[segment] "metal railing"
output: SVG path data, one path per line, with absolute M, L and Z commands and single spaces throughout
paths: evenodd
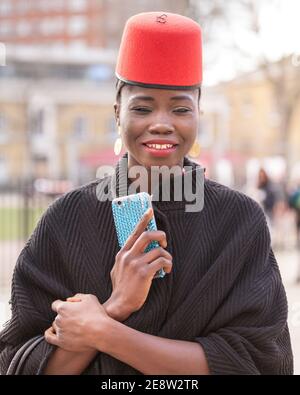
M 26 241 L 31 234 L 43 212 L 46 210 L 50 203 L 54 200 L 56 196 L 51 196 L 40 193 L 35 190 L 32 185 L 19 183 L 19 184 L 0 187 L 0 290 L 10 286 L 13 270 L 18 257 Z

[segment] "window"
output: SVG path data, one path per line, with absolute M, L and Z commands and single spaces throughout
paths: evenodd
M 42 33 L 43 34 L 47 36 L 50 35 L 58 34 L 63 31 L 64 27 L 64 18 L 62 17 L 53 17 L 51 18 L 45 18 L 40 24 L 40 30 Z
M 70 11 L 82 11 L 86 9 L 87 7 L 87 1 L 85 0 L 69 0 L 68 3 L 68 4 Z
M 13 27 L 11 23 L 12 22 L 5 21 L 1 21 L 0 26 L 0 36 L 7 36 L 11 35 L 13 31 Z
M 114 74 L 112 69 L 110 66 L 103 64 L 99 64 L 97 65 L 93 65 L 87 68 L 86 75 L 87 78 L 92 80 L 99 81 L 106 81 L 112 78 Z
M 0 42 L 0 66 L 5 66 L 6 64 L 6 48 L 5 44 Z M 4 75 L 6 74 L 4 73 L 3 73 Z
M 72 137 L 77 140 L 84 140 L 88 138 L 89 130 L 89 122 L 87 118 L 83 116 L 79 116 L 74 119 L 73 128 L 73 130 Z
M 3 114 L 0 113 L 0 132 L 6 128 L 6 120 Z
M 53 11 L 62 11 L 64 8 L 64 0 L 40 0 L 37 2 L 38 8 L 42 11 L 46 12 Z
M 0 112 L 0 144 L 6 143 L 8 138 L 7 118 L 2 114 Z
M 8 170 L 7 159 L 3 156 L 0 155 L 0 184 L 6 183 L 8 180 Z
M 17 9 L 20 14 L 26 13 L 26 12 L 30 11 L 31 5 L 31 3 L 27 0 L 19 0 L 17 4 Z
M 45 0 L 40 0 L 37 5 L 38 5 L 38 7 L 41 11 L 45 11 L 45 12 L 49 10 L 49 1 Z
M 37 135 L 42 135 L 44 132 L 44 115 L 45 115 L 43 110 L 39 110 L 32 116 L 31 121 L 31 130 L 32 134 Z
M 1 0 L 0 5 L 0 14 L 4 16 L 5 15 L 7 15 L 11 13 L 12 9 L 12 5 L 10 0 Z
M 25 21 L 21 21 L 16 24 L 16 30 L 18 35 L 21 36 L 28 36 L 31 32 L 31 27 L 30 23 L 24 20 Z
M 212 145 L 214 140 L 213 137 L 213 119 L 206 118 L 202 117 L 200 124 L 199 132 L 198 130 L 198 135 L 200 143 L 203 148 L 207 148 L 211 146 Z
M 242 113 L 245 118 L 251 118 L 253 115 L 253 104 L 250 98 L 244 98 L 244 99 L 242 103 Z
M 85 33 L 85 32 L 87 29 L 87 18 L 83 16 L 74 16 L 69 19 L 68 27 L 68 31 L 70 35 L 79 35 Z

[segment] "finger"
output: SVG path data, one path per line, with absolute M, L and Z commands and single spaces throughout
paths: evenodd
M 131 251 L 133 255 L 144 252 L 146 248 L 151 241 L 157 241 L 164 244 L 166 241 L 166 233 L 162 231 L 158 230 L 156 231 L 146 231 L 141 234 L 134 244 L 131 250 Z
M 159 241 L 160 246 L 164 248 L 168 247 L 167 246 L 167 240 L 165 237 L 165 240 Z
M 170 273 L 172 269 L 172 262 L 169 260 L 163 257 L 160 257 L 148 265 L 148 269 L 152 276 L 154 276 L 158 270 L 159 271 L 162 267 L 166 273 Z
M 56 300 L 52 303 L 51 307 L 53 311 L 58 312 L 58 309 L 62 306 L 64 302 L 61 300 Z
M 167 251 L 161 247 L 158 247 L 144 254 L 143 258 L 143 262 L 147 263 L 151 263 L 152 262 L 156 259 L 160 257 L 164 257 L 169 260 L 172 261 L 173 258 L 171 254 Z
M 83 298 L 87 295 L 86 294 L 80 293 L 76 293 L 74 296 L 74 297 Z
M 138 238 L 144 231 L 153 215 L 153 209 L 149 208 L 142 217 L 136 226 L 134 230 L 130 236 L 128 238 L 122 249 L 127 250 L 131 249 L 134 244 Z
M 81 301 L 88 296 L 88 295 L 80 293 L 78 293 L 73 296 L 67 298 L 66 301 L 71 302 L 79 302 Z
M 57 337 L 54 332 L 52 327 L 48 329 L 47 329 L 44 334 L 45 339 L 47 343 L 57 346 L 59 346 L 59 342 Z
M 52 327 L 48 328 L 48 329 L 44 331 L 44 337 L 46 338 L 49 334 L 49 332 L 52 332 L 53 334 L 53 328 Z
M 52 328 L 54 333 L 57 334 L 58 330 L 59 329 L 57 320 L 55 319 L 52 324 Z
M 74 296 L 72 297 L 70 297 L 65 300 L 68 302 L 81 302 L 82 300 L 81 298 Z
M 75 298 L 77 298 L 81 299 L 85 297 L 86 295 L 87 294 L 80 293 L 76 293 L 76 294 L 66 299 Z
M 52 326 L 48 328 L 44 333 L 44 334 L 47 333 L 47 335 L 49 331 L 51 335 L 52 334 L 55 334 Z

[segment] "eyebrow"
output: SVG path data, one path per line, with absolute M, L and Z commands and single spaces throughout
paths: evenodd
M 153 97 L 149 96 L 138 95 L 131 98 L 131 101 L 138 100 L 150 101 L 154 101 L 155 99 Z M 187 100 L 192 101 L 191 97 L 187 95 L 178 95 L 170 98 L 170 100 Z
M 191 97 L 187 95 L 179 95 L 177 96 L 171 97 L 171 100 L 188 100 L 192 101 Z
M 146 96 L 138 95 L 133 97 L 132 96 L 131 101 L 136 100 L 152 101 L 154 101 L 154 98 L 150 96 Z

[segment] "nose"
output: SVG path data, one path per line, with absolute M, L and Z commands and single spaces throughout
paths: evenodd
M 149 132 L 154 135 L 155 134 L 170 134 L 174 133 L 175 129 L 172 123 L 168 117 L 161 114 L 162 115 L 157 116 L 153 121 L 149 127 Z

